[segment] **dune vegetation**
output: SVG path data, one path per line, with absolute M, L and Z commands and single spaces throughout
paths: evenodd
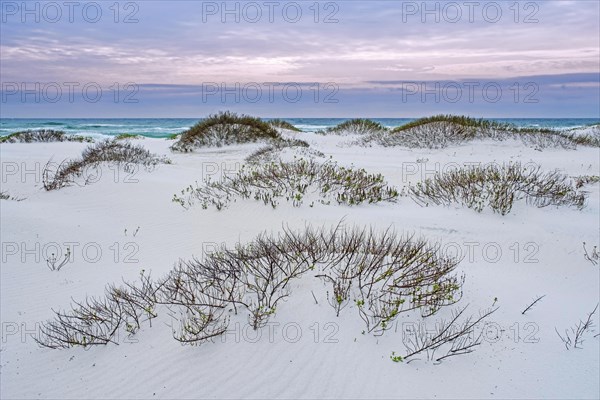
M 160 163 L 171 163 L 168 159 L 154 155 L 140 145 L 134 145 L 129 142 L 121 142 L 108 139 L 89 146 L 82 153 L 81 158 L 73 160 L 64 161 L 58 164 L 49 161 L 42 172 L 42 180 L 44 189 L 48 191 L 60 189 L 75 182 L 75 179 L 83 177 L 84 181 L 83 184 L 89 183 L 90 171 L 99 167 L 101 163 L 108 163 L 122 167 L 127 171 L 132 171 L 137 166 L 153 167 Z M 94 179 L 97 176 L 93 174 Z
M 114 139 L 116 140 L 120 140 L 139 139 L 144 139 L 144 136 L 134 134 L 124 133 L 122 134 L 116 135 Z
M 581 209 L 584 205 L 586 196 L 584 192 L 578 190 L 578 184 L 571 182 L 567 176 L 557 171 L 547 172 L 542 172 L 539 167 L 534 168 L 523 166 L 520 162 L 507 165 L 499 166 L 495 164 L 456 169 L 425 180 L 409 187 L 408 194 L 418 203 L 422 205 L 435 204 L 449 205 L 453 203 L 461 204 L 480 212 L 487 206 L 496 212 L 505 215 L 512 209 L 514 202 L 523 199 L 528 203 L 538 207 L 555 206 L 569 206 Z
M 189 152 L 202 147 L 221 146 L 234 144 L 247 143 L 262 141 L 281 140 L 280 134 L 272 125 L 257 118 L 245 115 L 239 115 L 229 112 L 222 112 L 207 117 L 177 137 L 177 141 L 171 146 L 172 151 Z
M 542 128 L 520 128 L 513 125 L 463 116 L 449 115 L 436 115 L 415 120 L 386 132 L 382 131 L 371 133 L 354 143 L 361 145 L 377 144 L 386 147 L 401 146 L 415 148 L 443 148 L 475 140 L 489 139 L 498 141 L 515 140 L 520 140 L 526 145 L 540 150 L 546 148 L 556 148 L 575 149 L 578 145 L 585 146 L 600 147 L 600 134 L 577 134 L 571 131 L 564 131 Z
M 358 118 L 345 121 L 335 126 L 317 132 L 317 133 L 327 135 L 325 134 L 346 135 L 361 135 L 383 133 L 389 130 L 380 123 L 371 120 Z
M 600 182 L 600 176 L 598 175 L 583 175 L 575 178 L 575 187 L 577 188 L 581 188 L 587 185 L 591 185 L 596 184 Z
M 0 191 L 0 200 L 6 200 L 19 201 L 23 201 L 24 199 L 25 198 L 16 197 L 9 194 L 9 192 L 5 191 Z
M 466 116 L 440 114 L 428 117 L 423 117 L 400 126 L 393 129 L 392 132 L 397 132 L 409 130 L 413 128 L 428 124 L 430 123 L 441 122 L 456 124 L 466 128 L 489 129 L 507 129 L 511 126 L 509 125 L 483 119 L 478 119 Z
M 67 141 L 72 142 L 93 142 L 93 138 L 75 135 L 68 135 L 62 131 L 47 129 L 42 129 L 40 130 L 31 130 L 16 132 L 9 135 L 0 137 L 0 143 L 21 143 L 44 142 L 63 142 Z
M 302 132 L 303 131 L 292 124 L 284 120 L 278 119 L 272 119 L 274 120 L 269 120 L 268 123 L 269 124 L 277 128 L 298 132 Z
M 53 348 L 118 344 L 119 330 L 134 335 L 146 321 L 158 318 L 160 313 L 179 315 L 179 325 L 173 325 L 173 339 L 186 344 L 200 344 L 225 333 L 231 320 L 239 314 L 246 314 L 249 325 L 255 330 L 263 328 L 292 293 L 293 281 L 304 279 L 321 282 L 313 287 L 328 291 L 329 304 L 337 317 L 346 307 L 353 308 L 364 322 L 366 331 L 377 336 L 384 334 L 402 313 L 418 309 L 424 317 L 430 316 L 461 299 L 464 278 L 454 272 L 460 260 L 442 255 L 437 245 L 411 236 L 398 235 L 391 230 L 379 232 L 364 228 L 345 228 L 340 224 L 332 229 L 315 229 L 308 227 L 302 231 L 293 231 L 286 228 L 276 236 L 260 235 L 251 242 L 210 254 L 203 260 L 181 261 L 165 278 L 154 280 L 142 271 L 139 282 L 127 282 L 122 286 L 107 285 L 104 296 L 75 302 L 69 311 L 55 311 L 55 318 L 42 324 L 37 341 L 43 346 Z M 472 326 L 460 333 L 455 331 L 438 345 L 447 344 L 444 354 L 461 354 L 457 347 L 472 330 Z M 409 350 L 410 357 L 428 349 L 423 345 L 420 351 Z M 469 341 L 469 348 L 477 344 Z
M 280 161 L 249 167 L 244 167 L 234 175 L 225 177 L 220 181 L 206 181 L 201 185 L 192 185 L 181 191 L 180 195 L 174 195 L 173 201 L 188 209 L 197 201 L 206 209 L 210 204 L 220 210 L 237 198 L 254 199 L 276 208 L 282 198 L 296 206 L 303 204 L 304 198 L 312 194 L 318 194 L 320 204 L 329 204 L 334 200 L 337 204 L 356 205 L 366 202 L 373 203 L 384 201 L 392 201 L 398 197 L 398 190 L 386 184 L 382 175 L 367 173 L 364 169 L 344 168 L 333 162 L 319 163 L 313 160 L 298 159 L 291 162 Z
M 261 147 L 245 158 L 246 163 L 253 164 L 268 163 L 276 161 L 284 149 L 293 149 L 302 155 L 320 157 L 324 157 L 323 153 L 315 149 L 311 149 L 309 144 L 306 141 L 298 139 L 281 139 L 283 140 L 276 141 Z

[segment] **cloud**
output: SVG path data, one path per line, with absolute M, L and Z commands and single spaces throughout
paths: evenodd
M 79 17 L 73 22 L 22 22 L 18 15 L 2 24 L 1 49 L 2 82 L 98 82 L 104 84 L 135 82 L 162 85 L 200 85 L 204 82 L 307 82 L 334 83 L 344 89 L 365 89 L 365 82 L 372 86 L 375 82 L 416 80 L 429 81 L 446 81 L 472 79 L 501 80 L 517 76 L 555 76 L 563 80 L 569 74 L 597 74 L 600 70 L 600 2 L 585 3 L 585 11 L 576 3 L 565 1 L 519 3 L 517 15 L 512 3 L 495 3 L 502 5 L 502 19 L 493 23 L 484 18 L 482 2 L 474 11 L 474 20 L 470 22 L 466 8 L 458 22 L 449 24 L 443 17 L 409 12 L 407 5 L 422 7 L 423 2 L 341 2 L 319 3 L 317 9 L 312 2 L 301 3 L 303 18 L 293 23 L 282 13 L 286 3 L 278 3 L 271 22 L 264 7 L 260 21 L 251 24 L 243 14 L 237 23 L 221 9 L 216 14 L 206 15 L 206 2 L 171 1 L 167 2 L 139 2 L 134 16 L 139 22 L 127 24 L 122 21 L 132 10 L 121 9 L 116 23 L 109 3 L 102 3 L 104 17 L 97 23 L 90 23 Z M 538 22 L 525 23 L 528 18 Z

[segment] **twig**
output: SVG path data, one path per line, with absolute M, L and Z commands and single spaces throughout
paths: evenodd
M 529 306 L 522 311 L 522 315 L 526 315 L 524 314 L 529 310 L 538 302 L 546 296 L 547 295 L 542 295 L 534 300 Z
M 581 320 L 579 322 L 576 326 L 571 328 L 571 333 L 567 330 L 565 330 L 565 336 L 561 335 L 555 327 L 555 331 L 565 345 L 566 349 L 569 350 L 573 345 L 573 348 L 580 348 L 583 343 L 583 336 L 587 331 L 593 327 L 593 322 L 592 317 L 596 312 L 600 304 L 597 304 L 593 311 L 588 314 L 585 322 Z
M 315 296 L 313 291 L 311 289 L 311 293 L 314 299 L 316 304 L 318 304 L 318 302 Z

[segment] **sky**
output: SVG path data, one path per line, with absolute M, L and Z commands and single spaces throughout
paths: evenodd
M 562 1 L 283 1 L 48 1 L 0 1 L 0 117 L 197 117 L 225 109 L 265 117 L 414 117 L 442 113 L 455 113 L 481 117 L 600 117 L 600 2 L 596 0 Z

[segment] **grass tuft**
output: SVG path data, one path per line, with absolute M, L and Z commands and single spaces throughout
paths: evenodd
M 575 187 L 578 189 L 583 187 L 587 185 L 591 185 L 596 184 L 600 182 L 600 176 L 596 175 L 582 175 L 584 176 L 579 176 L 575 178 Z
M 421 118 L 398 127 L 394 128 L 391 132 L 398 132 L 405 131 L 428 124 L 439 122 L 450 123 L 462 126 L 467 128 L 490 129 L 506 129 L 511 126 L 507 124 L 503 124 L 483 119 L 477 119 L 465 116 L 449 115 L 444 115 L 444 114 Z
M 539 207 L 545 207 L 550 205 L 561 206 L 572 206 L 579 209 L 583 208 L 585 201 L 585 193 L 578 191 L 575 185 L 568 181 L 568 177 L 556 171 L 543 173 L 539 167 L 524 167 L 519 162 L 505 166 L 490 165 L 484 167 L 478 166 L 467 168 L 462 168 L 441 174 L 409 187 L 408 193 L 418 204 L 427 205 L 431 203 L 449 205 L 453 203 L 461 204 L 480 212 L 487 206 L 503 215 L 507 214 L 512 208 L 514 202 L 523 199 L 529 204 Z
M 268 125 L 269 124 L 277 128 L 279 128 L 297 132 L 301 132 L 303 131 L 292 124 L 284 120 L 278 119 L 275 119 L 268 121 Z
M 17 201 L 17 202 L 25 200 L 25 198 L 23 198 L 12 196 L 6 191 L 0 191 L 0 200 L 8 200 Z
M 63 142 L 67 141 L 72 142 L 93 142 L 93 138 L 73 135 L 68 135 L 61 131 L 43 129 L 41 130 L 31 130 L 16 132 L 9 135 L 0 137 L 0 143 L 21 143 L 44 142 Z
M 73 183 L 77 177 L 81 177 L 84 173 L 96 168 L 102 163 L 106 162 L 119 166 L 123 166 L 126 171 L 133 171 L 135 165 L 141 165 L 147 167 L 153 167 L 160 163 L 171 163 L 168 159 L 154 155 L 141 146 L 132 144 L 128 142 L 124 143 L 108 139 L 89 146 L 83 151 L 80 159 L 65 161 L 55 166 L 50 160 L 46 165 L 43 171 L 42 179 L 44 188 L 48 191 L 60 189 Z M 87 178 L 85 184 L 88 184 Z
M 364 202 L 373 203 L 384 201 L 394 201 L 398 196 L 398 192 L 395 188 L 388 186 L 381 174 L 369 174 L 363 169 L 358 169 L 341 167 L 333 162 L 318 163 L 313 160 L 298 159 L 292 162 L 280 161 L 248 168 L 243 167 L 238 173 L 232 176 L 225 176 L 223 180 L 216 182 L 208 180 L 202 185 L 192 185 L 181 191 L 180 195 L 174 195 L 173 201 L 188 209 L 198 200 L 205 210 L 210 204 L 220 210 L 236 198 L 254 199 L 276 208 L 281 198 L 292 202 L 294 206 L 300 206 L 308 194 L 318 194 L 321 204 L 329 204 L 335 200 L 338 204 L 357 205 Z
M 120 134 L 115 137 L 114 139 L 116 140 L 120 140 L 139 139 L 144 139 L 144 137 L 140 135 L 124 133 L 125 134 Z
M 386 132 L 389 130 L 380 123 L 367 119 L 362 119 L 352 119 L 339 124 L 337 126 L 328 128 L 323 131 L 319 131 L 316 133 L 323 134 L 350 135 L 357 135 L 376 134 Z
M 273 126 L 257 118 L 244 115 L 239 115 L 229 112 L 221 112 L 221 113 L 209 116 L 180 135 L 177 141 L 170 148 L 175 151 L 188 152 L 201 147 L 230 145 L 234 144 L 255 142 L 263 140 L 280 140 L 281 136 Z
M 276 161 L 279 154 L 286 148 L 299 148 L 302 152 L 302 154 L 312 155 L 320 157 L 325 155 L 321 152 L 313 149 L 309 149 L 309 145 L 307 141 L 296 139 L 283 139 L 279 141 L 274 141 L 270 144 L 261 147 L 247 157 L 245 161 L 250 164 L 255 164 L 268 163 Z
M 513 125 L 481 119 L 476 119 L 464 116 L 446 115 L 438 115 L 430 117 L 422 118 L 395 128 L 388 132 L 369 133 L 355 143 L 367 146 L 373 143 L 386 147 L 401 146 L 413 148 L 443 148 L 453 145 L 457 145 L 477 139 L 490 139 L 500 141 L 511 140 L 521 140 L 525 145 L 540 150 L 547 148 L 553 148 L 576 149 L 578 145 L 594 147 L 600 147 L 600 134 L 594 133 L 581 135 L 568 131 L 563 131 L 541 128 L 519 128 Z

